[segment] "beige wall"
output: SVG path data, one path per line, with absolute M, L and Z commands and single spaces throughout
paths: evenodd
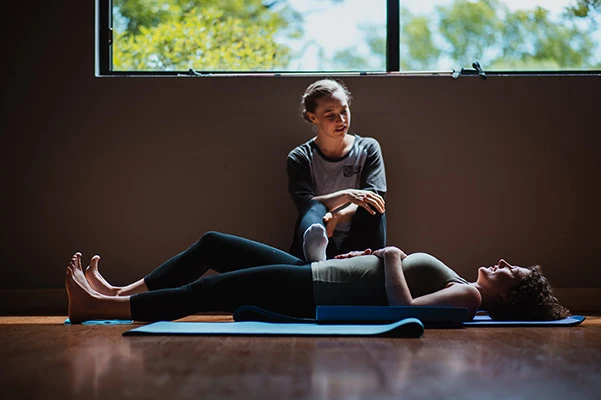
M 247 236 L 284 249 L 288 248 L 296 212 L 286 190 L 285 160 L 288 150 L 311 137 L 311 130 L 296 113 L 300 93 L 314 78 L 94 78 L 94 9 L 91 0 L 67 7 L 43 4 L 31 11 L 19 4 L 2 26 L 3 60 L 1 64 L 1 223 L 0 289 L 61 288 L 65 264 L 74 251 L 104 256 L 101 265 L 108 280 L 123 284 L 143 275 L 210 229 Z M 388 206 L 389 242 L 409 252 L 426 251 L 436 255 L 466 277 L 475 278 L 476 266 L 493 264 L 501 257 L 518 264 L 541 263 L 556 287 L 601 287 L 600 245 L 601 201 L 600 77 L 492 77 L 486 81 L 475 78 L 422 77 L 354 77 L 345 79 L 354 96 L 352 129 L 358 133 L 378 138 L 383 148 L 389 184 Z

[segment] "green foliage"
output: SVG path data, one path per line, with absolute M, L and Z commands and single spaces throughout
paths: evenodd
M 566 13 L 568 16 L 572 16 L 580 18 L 585 18 L 591 16 L 595 13 L 601 14 L 601 0 L 574 0 L 572 4 L 566 9 Z
M 573 24 L 557 24 L 552 22 L 549 17 L 549 10 L 538 7 L 531 11 L 518 11 L 508 16 L 503 27 L 503 31 L 505 40 L 502 44 L 502 57 L 492 60 L 490 68 L 507 69 L 515 69 L 517 65 L 522 65 L 522 69 L 538 69 L 542 66 L 552 69 L 572 68 L 587 65 L 588 60 L 592 58 L 595 44 L 587 33 Z
M 359 70 L 364 70 L 366 65 L 367 60 L 364 57 L 357 53 L 355 49 L 347 48 L 342 50 L 335 53 L 331 62 L 333 66 L 333 70 L 346 70 L 350 69 Z M 377 55 L 380 57 L 382 55 Z
M 470 65 L 477 59 L 487 70 L 531 70 L 598 69 L 601 65 L 601 56 L 598 44 L 591 37 L 596 26 L 595 19 L 586 25 L 573 20 L 573 8 L 568 7 L 561 20 L 555 20 L 547 9 L 539 6 L 529 10 L 511 11 L 502 0 L 455 0 L 447 5 L 436 7 L 436 13 L 429 15 L 415 15 L 403 6 L 401 13 L 401 70 L 426 70 L 457 69 Z M 384 55 L 385 37 L 383 33 L 380 39 L 366 36 L 373 54 L 361 57 L 352 49 L 343 49 L 335 55 L 334 60 L 345 59 L 355 65 L 367 65 L 370 59 Z M 592 12 L 601 12 L 601 0 L 573 0 L 586 9 L 587 17 L 592 17 Z M 365 27 L 363 32 L 374 31 Z
M 452 60 L 472 60 L 481 59 L 483 55 L 499 41 L 499 34 L 503 26 L 503 22 L 497 13 L 507 8 L 498 0 L 481 0 L 477 2 L 456 0 L 448 6 L 440 6 L 436 7 L 439 20 L 438 30 L 444 39 L 450 46 L 447 53 Z
M 296 25 L 300 20 L 300 16 L 286 6 L 277 12 L 272 9 L 279 1 L 272 1 L 270 6 L 265 6 L 261 0 L 233 0 L 218 2 L 211 0 L 115 0 L 114 14 L 115 26 L 113 52 L 113 70 L 161 70 L 166 71 L 194 69 L 201 71 L 257 71 L 278 69 L 288 64 L 290 57 L 289 47 L 277 43 L 276 36 L 286 34 L 290 37 L 296 37 L 301 33 Z
M 161 70 L 168 71 L 194 69 L 200 71 L 251 71 L 288 70 L 294 57 L 285 40 L 303 36 L 301 28 L 302 16 L 288 5 L 287 0 L 147 0 L 114 0 L 114 27 L 113 64 L 115 70 Z M 601 19 L 601 0 L 573 0 L 561 16 L 556 17 L 543 7 L 511 11 L 502 0 L 454 0 L 428 15 L 413 15 L 404 7 L 401 13 L 401 70 L 442 70 L 469 66 L 478 59 L 486 70 L 528 70 L 601 69 L 601 55 L 599 43 L 595 43 L 593 34 Z M 317 55 L 320 65 L 333 70 L 381 70 L 386 62 L 386 26 L 379 24 L 363 24 L 358 28 L 362 31 L 367 50 L 358 45 L 329 54 L 318 44 Z M 319 0 L 331 4 L 342 3 L 346 0 Z
M 401 70 L 412 70 L 414 71 L 432 69 L 432 67 L 441 55 L 441 51 L 434 43 L 433 36 L 433 32 L 430 26 L 430 19 L 426 16 L 413 16 L 410 11 L 404 8 L 402 12 L 401 47 Z
M 184 19 L 191 11 L 216 8 L 223 12 L 223 18 L 237 18 L 245 21 L 249 24 L 273 24 L 280 29 L 285 29 L 303 19 L 299 14 L 288 7 L 283 7 L 277 12 L 273 11 L 274 6 L 284 2 L 280 0 L 272 0 L 268 6 L 263 4 L 263 0 L 224 0 L 220 1 L 210 0 L 114 0 L 114 12 L 125 21 L 126 27 L 122 30 L 137 35 L 141 26 L 149 28 L 155 27 L 167 21 Z
M 384 70 L 386 63 L 386 41 L 385 37 L 386 29 L 386 25 L 366 24 L 362 24 L 358 28 L 363 34 L 364 41 L 371 53 L 369 57 L 365 57 L 359 53 L 357 48 L 348 48 L 338 51 L 333 55 L 330 61 L 324 53 L 324 65 L 330 64 L 333 70 L 353 70 L 357 71 L 380 70 Z
M 514 69 L 518 66 L 533 70 L 546 68 L 559 69 L 570 69 L 585 68 L 591 65 L 595 43 L 590 38 L 589 32 L 585 29 L 567 21 L 560 23 L 552 20 L 550 12 L 541 6 L 530 10 L 517 10 L 512 12 L 501 0 L 484 0 L 474 1 L 456 0 L 447 7 L 438 7 L 440 33 L 452 49 L 446 54 L 458 65 L 470 64 L 472 60 L 479 60 L 488 69 Z

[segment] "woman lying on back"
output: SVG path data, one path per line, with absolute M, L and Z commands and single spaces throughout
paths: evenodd
M 199 312 L 212 311 L 231 312 L 243 305 L 252 305 L 283 314 L 300 317 L 314 317 L 316 305 L 382 305 L 466 307 L 471 319 L 479 309 L 485 309 L 493 319 L 530 320 L 553 320 L 565 318 L 569 313 L 552 294 L 550 285 L 538 266 L 526 268 L 511 265 L 501 258 L 497 265 L 479 268 L 476 282 L 468 282 L 433 256 L 423 253 L 406 254 L 396 247 L 350 252 L 329 260 L 309 263 L 275 248 L 243 238 L 215 232 L 208 232 L 189 248 L 164 263 L 147 276 L 127 286 L 119 287 L 109 284 L 98 271 L 99 256 L 94 256 L 84 272 L 80 253 L 75 253 L 66 269 L 65 281 L 69 299 L 69 318 L 74 323 L 95 319 L 131 319 L 143 321 L 173 320 Z M 203 277 L 207 269 L 213 269 L 220 274 Z

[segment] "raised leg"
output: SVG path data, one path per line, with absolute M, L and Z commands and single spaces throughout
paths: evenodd
M 295 227 L 293 241 L 290 250 L 291 254 L 299 258 L 304 259 L 309 262 L 318 260 L 312 260 L 305 258 L 304 250 L 303 246 L 305 235 L 308 229 L 317 224 L 321 225 L 325 228 L 325 224 L 323 220 L 327 210 L 324 204 L 318 201 L 313 200 L 309 204 L 298 217 Z M 326 241 L 326 248 L 328 245 Z
M 216 232 L 208 232 L 202 236 L 200 240 L 181 253 L 173 257 L 143 279 L 149 290 L 178 287 L 194 281 L 202 276 L 208 269 L 212 269 L 220 273 L 224 273 L 257 266 L 279 264 L 284 264 L 297 266 L 307 263 L 302 260 L 276 248 L 244 238 Z

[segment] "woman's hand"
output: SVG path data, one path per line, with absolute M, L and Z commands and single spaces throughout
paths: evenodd
M 382 259 L 386 256 L 390 255 L 394 256 L 398 256 L 401 260 L 405 259 L 407 256 L 404 252 L 396 247 L 392 246 L 387 246 L 387 247 L 374 251 L 370 254 L 372 254 Z
M 348 253 L 338 255 L 333 258 L 337 259 L 344 259 L 351 258 L 359 256 L 368 255 L 372 254 L 372 250 L 368 248 L 362 251 L 352 251 Z
M 377 212 L 381 213 L 385 213 L 385 200 L 378 194 L 368 190 L 352 189 L 345 189 L 332 193 L 313 197 L 312 200 L 318 201 L 325 205 L 327 209 L 334 213 L 348 207 L 349 204 L 355 207 L 362 207 L 366 209 L 366 211 L 373 215 Z
M 385 202 L 383 198 L 379 195 L 373 192 L 366 190 L 348 189 L 344 191 L 346 196 L 347 200 L 352 203 L 362 207 L 366 209 L 370 214 L 375 215 L 377 210 L 381 214 L 385 212 Z
M 329 238 L 332 237 L 337 225 L 341 222 L 351 221 L 358 207 L 358 206 L 354 204 L 348 203 L 348 206 L 343 208 L 339 208 L 338 211 L 334 211 L 326 213 L 323 220 L 326 225 L 326 233 Z

